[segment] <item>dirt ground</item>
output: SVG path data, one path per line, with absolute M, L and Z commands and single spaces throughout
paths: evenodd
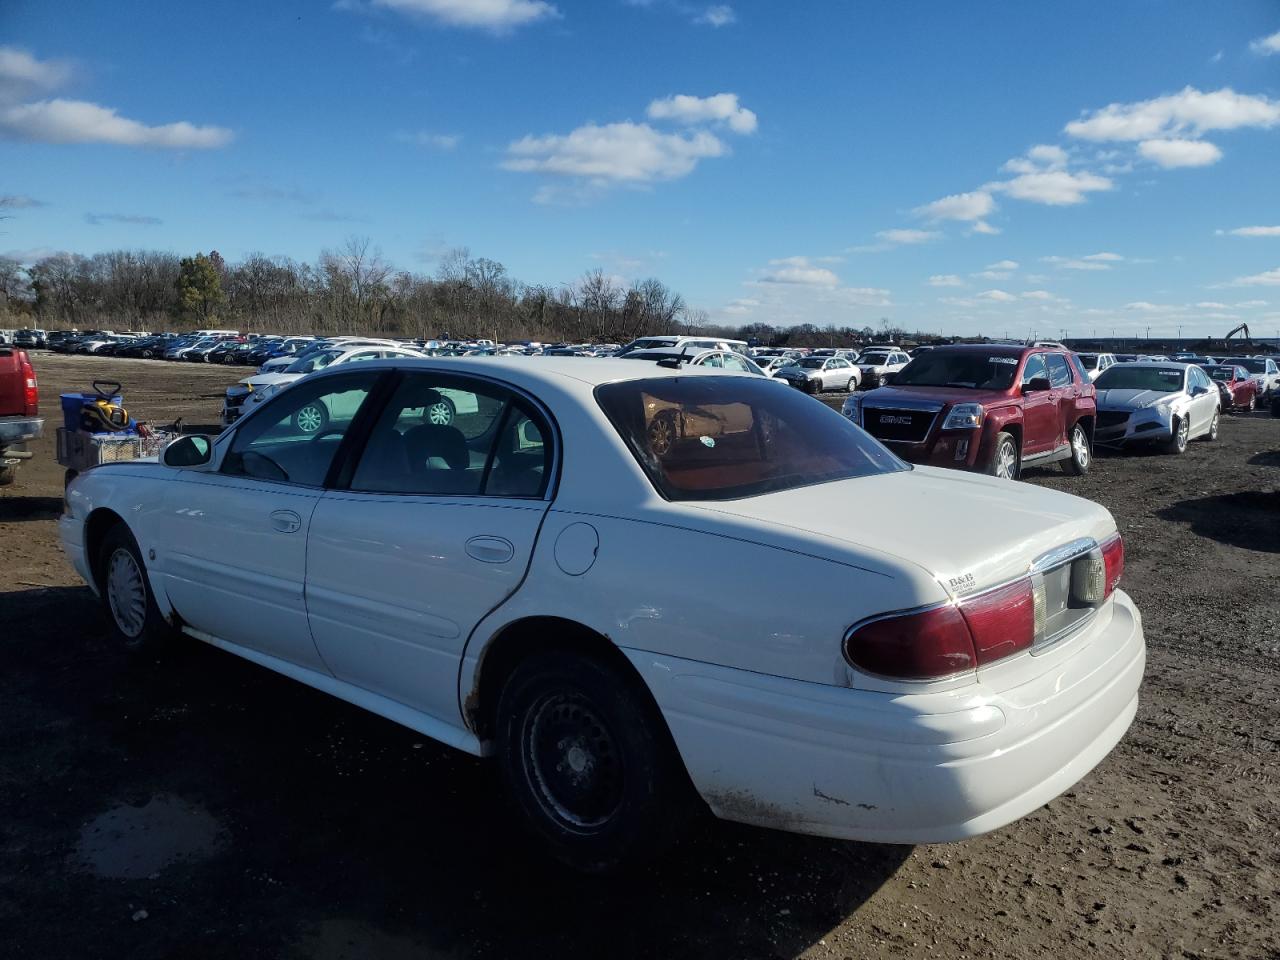
M 129 658 L 110 644 L 106 617 L 60 556 L 54 521 L 61 508 L 62 470 L 52 461 L 58 394 L 105 376 L 122 381 L 131 413 L 158 422 L 214 423 L 223 387 L 245 371 L 163 363 L 37 354 L 35 358 L 50 429 L 14 485 L 0 493 L 0 952 L 9 957 L 249 958 L 720 957 L 1278 958 L 1280 951 L 1280 422 L 1261 414 L 1226 418 L 1218 443 L 1195 442 L 1183 457 L 1143 454 L 1101 457 L 1087 478 L 1034 470 L 1029 481 L 1095 499 L 1114 512 L 1128 544 L 1127 588 L 1144 614 L 1150 661 L 1137 721 L 1118 748 L 1074 789 L 1013 826 L 968 843 L 911 848 L 821 841 L 710 821 L 671 858 L 632 878 L 606 882 L 569 876 L 541 862 L 515 835 L 486 765 L 198 642 L 160 658 Z

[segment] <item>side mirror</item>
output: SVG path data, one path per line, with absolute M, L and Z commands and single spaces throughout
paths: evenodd
M 1207 392 L 1207 388 L 1197 385 L 1192 388 L 1191 392 L 1191 396 L 1195 397 L 1203 395 Z
M 207 465 L 211 459 L 213 444 L 209 437 L 197 435 L 187 435 L 173 441 L 164 448 L 161 459 L 165 466 L 187 468 Z
M 1048 378 L 1042 378 L 1038 377 L 1032 379 L 1024 384 L 1022 390 L 1023 394 L 1035 392 L 1043 392 L 1051 389 L 1051 384 Z

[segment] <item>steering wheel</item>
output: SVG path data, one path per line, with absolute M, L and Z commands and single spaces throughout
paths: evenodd
M 334 435 L 341 437 L 345 434 L 345 428 L 327 427 L 316 432 L 311 438 L 309 443 L 314 444 L 322 438 L 327 436 Z

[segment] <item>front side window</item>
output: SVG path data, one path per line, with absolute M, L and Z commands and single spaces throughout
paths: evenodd
M 1056 388 L 1070 385 L 1072 381 L 1070 370 L 1065 356 L 1061 354 L 1049 354 L 1046 359 L 1048 363 L 1051 385 Z
M 239 428 L 221 465 L 221 473 L 315 487 L 322 487 L 341 441 L 365 402 L 379 374 L 368 372 L 301 382 L 285 390 Z
M 545 424 L 522 400 L 499 386 L 462 377 L 428 373 L 410 373 L 404 377 L 371 430 L 349 486 L 354 490 L 375 493 L 473 496 L 542 497 L 547 479 L 550 453 Z
M 1043 354 L 1033 354 L 1027 359 L 1024 369 L 1021 383 L 1024 388 L 1028 387 L 1033 380 L 1048 380 L 1048 371 Z
M 910 469 L 877 442 L 832 409 L 816 404 L 796 391 L 782 390 L 758 378 L 673 377 L 611 383 L 596 388 L 597 400 L 659 493 L 670 500 L 729 500 L 820 483 Z

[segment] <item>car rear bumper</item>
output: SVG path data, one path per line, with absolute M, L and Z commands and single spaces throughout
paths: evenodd
M 1141 619 L 1128 597 L 1117 591 L 1108 622 L 1077 641 L 1081 646 L 1035 679 L 998 692 L 979 682 L 945 693 L 897 695 L 794 681 L 631 650 L 625 651 L 653 691 L 696 788 L 718 817 L 777 829 L 845 839 L 901 843 L 954 842 L 999 828 L 1029 813 L 1066 790 L 1102 760 L 1124 734 L 1135 715 L 1145 656 Z

